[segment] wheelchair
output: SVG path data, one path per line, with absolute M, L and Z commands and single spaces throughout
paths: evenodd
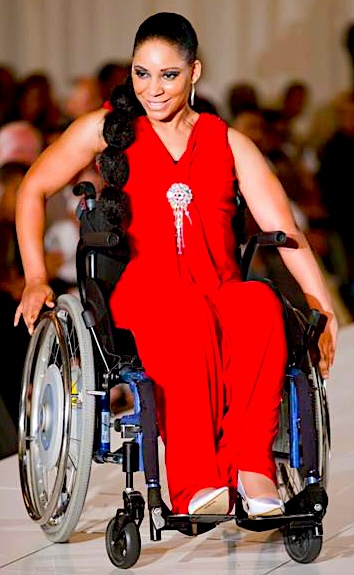
M 54 309 L 42 312 L 30 342 L 24 366 L 20 406 L 18 452 L 22 494 L 27 513 L 51 542 L 66 542 L 74 532 L 82 512 L 88 487 L 92 462 L 119 464 L 125 476 L 122 506 L 108 524 L 105 538 L 107 555 L 116 568 L 129 569 L 138 561 L 141 551 L 140 527 L 145 515 L 145 496 L 134 488 L 134 472 L 144 472 L 151 541 L 161 541 L 163 530 L 177 530 L 188 536 L 195 536 L 228 521 L 235 521 L 237 526 L 256 532 L 280 529 L 288 555 L 298 563 L 310 563 L 320 555 L 323 536 L 322 522 L 328 505 L 327 486 L 330 449 L 330 425 L 325 383 L 318 369 L 318 338 L 324 326 L 324 317 L 313 309 L 307 317 L 282 297 L 288 339 L 289 355 L 280 412 L 280 428 L 274 447 L 279 493 L 285 507 L 284 515 L 249 518 L 238 493 L 234 515 L 173 515 L 162 499 L 159 475 L 158 440 L 153 385 L 140 363 L 133 336 L 129 331 L 113 328 L 106 300 L 114 283 L 126 265 L 127 253 L 121 238 L 114 230 L 102 231 L 104 218 L 90 183 L 82 183 L 77 195 L 82 193 L 77 212 L 81 222 L 81 237 L 77 250 L 77 267 L 80 298 L 67 294 L 59 296 Z M 255 234 L 238 255 L 245 280 L 254 253 L 260 245 L 282 245 L 287 241 L 284 232 Z M 113 420 L 110 411 L 109 394 L 112 386 L 129 384 L 134 396 L 134 409 Z M 123 441 L 119 449 L 111 451 L 111 439 L 114 432 L 120 433 Z

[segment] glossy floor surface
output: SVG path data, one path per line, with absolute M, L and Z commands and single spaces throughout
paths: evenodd
M 229 573 L 264 575 L 269 573 L 298 575 L 351 575 L 354 571 L 354 332 L 354 325 L 343 327 L 339 336 L 338 355 L 328 385 L 332 433 L 332 454 L 330 466 L 330 479 L 328 491 L 330 502 L 329 508 L 324 520 L 324 542 L 322 552 L 316 561 L 307 565 L 301 565 L 291 560 L 286 552 L 279 532 L 275 531 L 258 534 L 238 529 L 232 520 L 197 538 L 190 538 L 174 531 L 164 532 L 161 542 L 150 542 L 148 524 L 145 519 L 141 528 L 142 550 L 138 563 L 124 573 L 139 574 L 204 574 L 221 575 Z M 121 503 L 123 476 L 118 466 L 108 464 L 102 465 L 93 464 L 90 485 L 84 510 L 76 532 L 67 544 L 52 544 L 45 537 L 40 528 L 29 519 L 24 508 L 19 484 L 17 456 L 12 456 L 0 461 L 0 575 L 32 575 L 36 574 L 67 575 L 83 574 L 110 575 L 120 572 L 110 561 L 105 551 L 105 532 L 107 524 Z M 142 475 L 137 474 L 136 488 L 145 492 Z

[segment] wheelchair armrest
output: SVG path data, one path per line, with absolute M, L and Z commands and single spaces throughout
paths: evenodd
M 280 231 L 268 232 L 261 232 L 251 237 L 247 244 L 241 260 L 241 271 L 243 279 L 247 279 L 248 274 L 251 262 L 259 246 L 281 246 L 286 244 L 287 240 L 287 236 L 284 232 L 279 230 Z
M 119 257 L 120 242 L 120 238 L 118 234 L 111 232 L 86 232 L 80 239 L 77 246 L 76 257 L 77 277 L 85 277 L 86 263 L 86 259 L 88 256 L 93 254 L 115 252 Z
M 94 248 L 103 249 L 111 249 L 118 245 L 120 241 L 120 238 L 118 234 L 111 232 L 86 232 L 82 238 L 81 247 L 84 249 L 96 249 Z

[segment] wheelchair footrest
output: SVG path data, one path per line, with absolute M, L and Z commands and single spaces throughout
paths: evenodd
M 175 515 L 170 515 L 166 517 L 166 526 L 174 528 L 180 523 L 212 523 L 216 524 L 225 522 L 234 519 L 234 515 L 217 515 L 197 514 L 193 515 L 183 514 L 177 514 Z
M 244 529 L 256 532 L 260 532 L 278 529 L 290 524 L 295 527 L 306 528 L 321 524 L 319 519 L 314 513 L 281 514 L 276 516 L 260 517 L 248 517 L 246 514 L 241 517 L 232 514 L 226 515 L 209 515 L 203 514 L 195 515 L 179 514 L 173 515 L 173 514 L 165 516 L 165 525 L 162 530 L 178 530 L 188 535 L 196 535 L 206 532 L 220 524 L 231 520 L 235 520 L 237 526 Z
M 286 525 L 291 524 L 296 524 L 300 527 L 308 527 L 319 524 L 314 514 L 310 513 L 301 513 L 303 514 L 282 515 L 263 517 L 248 517 L 236 518 L 236 523 L 238 527 L 255 532 L 261 532 L 271 530 L 280 529 Z
M 180 514 L 172 515 L 172 514 L 165 517 L 165 525 L 163 530 L 176 530 L 187 536 L 197 536 L 214 529 L 217 525 L 234 519 L 234 515 L 196 515 Z

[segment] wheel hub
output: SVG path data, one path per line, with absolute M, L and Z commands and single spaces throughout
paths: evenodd
M 51 364 L 45 372 L 43 379 L 43 384 L 40 389 L 36 412 L 32 421 L 36 422 L 37 440 L 40 461 L 42 465 L 48 469 L 52 469 L 56 465 L 60 455 L 63 431 L 64 395 L 62 375 L 57 365 Z

